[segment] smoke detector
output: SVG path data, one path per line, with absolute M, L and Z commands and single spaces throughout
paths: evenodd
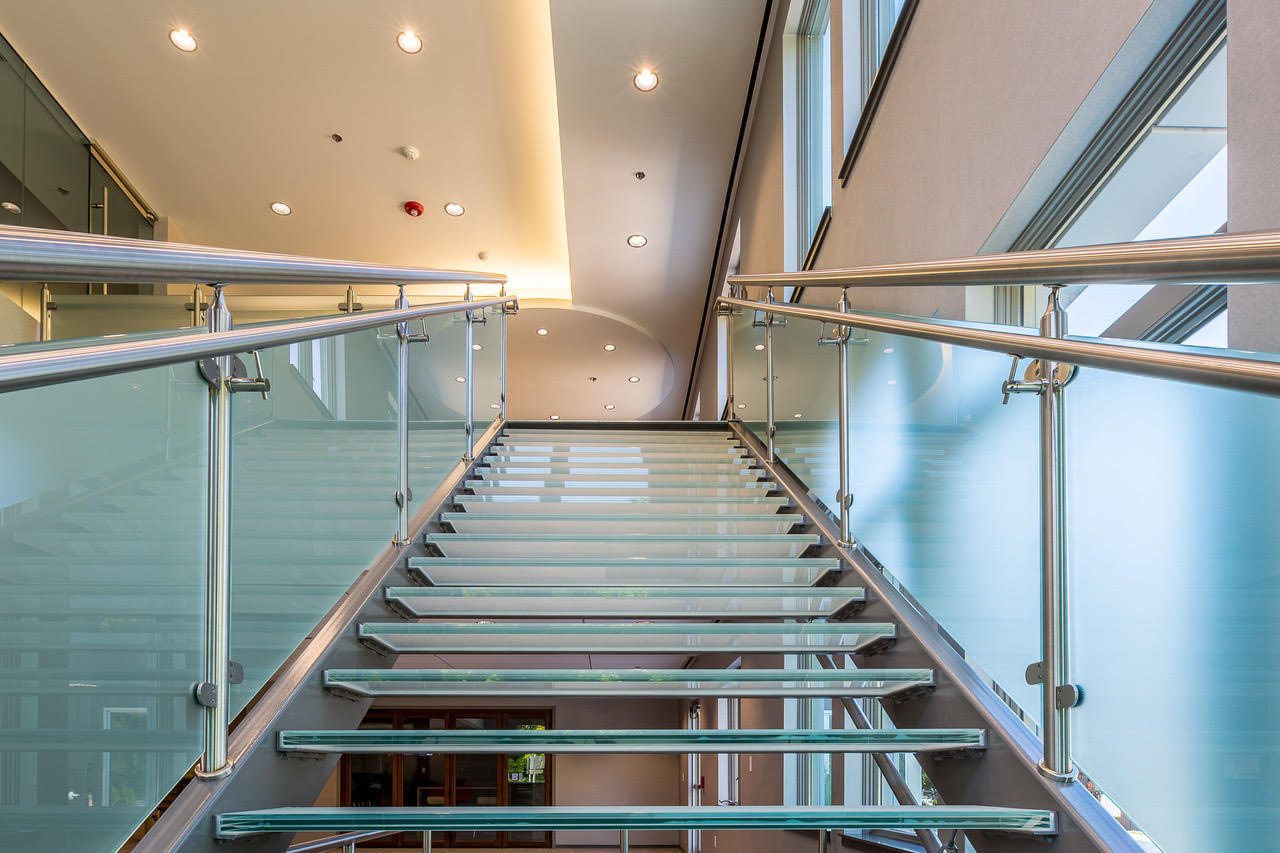
M 399 153 L 406 159 L 410 161 L 416 161 L 420 156 L 420 150 L 410 144 L 399 148 Z

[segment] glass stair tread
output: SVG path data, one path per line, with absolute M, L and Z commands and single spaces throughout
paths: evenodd
M 485 556 L 477 557 L 410 558 L 410 569 L 435 586 L 478 585 L 574 586 L 629 585 L 702 586 L 721 584 L 809 587 L 828 572 L 840 570 L 839 560 L 824 558 L 745 558 L 617 557 L 613 559 L 597 557 L 552 558 L 543 556 L 501 558 Z M 540 547 L 537 553 L 546 554 L 546 550 Z
M 450 557 L 503 557 L 519 559 L 535 548 L 540 556 L 572 557 L 587 552 L 605 556 L 651 556 L 725 558 L 794 558 L 821 541 L 816 534 L 679 534 L 626 532 L 625 533 L 542 533 L 427 533 L 423 540 Z
M 276 746 L 284 752 L 360 753 L 373 754 L 436 752 L 456 754 L 557 753 L 604 754 L 615 753 L 718 753 L 729 752 L 910 753 L 982 749 L 986 743 L 983 729 L 810 729 L 704 730 L 652 729 L 644 730 L 495 730 L 491 731 L 441 730 L 279 731 Z
M 501 439 L 528 438 L 543 440 L 579 440 L 605 442 L 623 439 L 632 440 L 661 441 L 667 440 L 688 441 L 731 441 L 736 437 L 729 430 L 635 429 L 539 429 L 510 428 L 503 431 Z
M 643 488 L 650 485 L 665 486 L 761 488 L 763 484 L 759 479 L 763 471 L 757 471 L 750 475 L 727 475 L 723 476 L 676 474 L 606 474 L 584 473 L 544 474 L 500 474 L 481 471 L 471 471 L 471 480 L 478 479 L 490 484 L 539 485 L 561 487 L 577 484 L 596 486 L 610 485 L 626 488 Z
M 795 526 L 804 522 L 803 515 L 790 513 L 760 512 L 755 513 L 729 512 L 703 517 L 666 513 L 543 513 L 535 516 L 529 513 L 491 512 L 484 513 L 445 511 L 439 518 L 460 533 L 489 531 L 505 533 L 561 532 L 568 533 L 588 532 L 597 528 L 618 529 L 639 532 L 659 533 L 669 530 L 691 534 L 714 533 L 786 533 Z
M 764 481 L 744 483 L 736 486 L 648 486 L 632 484 L 620 484 L 613 486 L 603 483 L 585 483 L 569 485 L 545 485 L 502 483 L 482 480 L 467 480 L 465 486 L 478 494 L 547 496 L 552 497 L 574 495 L 583 495 L 597 497 L 610 497 L 619 502 L 647 496 L 664 497 L 688 497 L 721 498 L 748 495 L 756 492 L 765 493 L 776 488 L 773 483 Z M 344 493 L 350 493 L 352 489 L 343 489 Z
M 730 447 L 724 452 L 639 452 L 586 451 L 576 452 L 560 452 L 514 451 L 494 446 L 481 460 L 486 464 L 645 464 L 685 464 L 694 465 L 704 462 L 713 462 L 717 464 L 750 464 L 751 458 L 744 448 Z
M 1056 831 L 1056 815 L 1053 811 L 983 806 L 606 806 L 401 807 L 304 807 L 221 813 L 216 816 L 215 831 L 218 838 L 228 839 L 268 832 L 396 830 L 401 831 L 461 831 L 606 829 L 611 830 L 672 829 L 892 829 L 935 829 L 984 830 L 1052 834 Z
M 396 653 L 549 653 L 629 654 L 634 653 L 680 654 L 742 653 L 854 653 L 868 645 L 897 637 L 893 624 L 869 622 L 807 623 L 772 622 L 764 623 L 646 623 L 592 622 L 555 623 L 535 622 L 392 622 L 388 623 L 362 623 L 357 630 L 360 639 Z
M 642 462 L 626 463 L 585 463 L 581 462 L 549 463 L 527 462 L 517 463 L 507 462 L 485 463 L 474 469 L 474 473 L 502 475 L 575 476 L 667 476 L 682 475 L 687 476 L 709 472 L 722 476 L 761 476 L 763 470 L 740 463 L 699 463 L 677 464 L 659 463 L 647 464 Z
M 858 587 L 797 588 L 744 586 L 722 584 L 709 586 L 667 587 L 654 586 L 600 587 L 485 586 L 389 587 L 385 590 L 386 601 L 398 605 L 415 617 L 478 617 L 507 616 L 517 618 L 687 618 L 693 616 L 708 618 L 829 618 L 848 606 L 865 601 L 864 590 Z
M 728 509 L 739 512 L 752 508 L 772 512 L 789 504 L 789 499 L 783 496 L 753 493 L 728 497 L 702 496 L 686 497 L 648 494 L 634 495 L 607 494 L 587 495 L 564 493 L 549 495 L 544 492 L 531 492 L 527 494 L 505 494 L 500 492 L 493 494 L 454 496 L 453 502 L 471 512 L 497 511 L 506 512 L 562 512 L 570 508 L 626 506 L 628 512 L 672 512 L 708 514 L 714 516 Z
M 787 669 L 600 669 L 333 669 L 324 671 L 324 686 L 344 693 L 365 697 L 450 696 L 474 698 L 597 697 L 619 696 L 628 697 L 666 696 L 679 697 L 887 697 L 908 690 L 931 687 L 934 673 L 926 669 L 865 669 L 859 670 Z

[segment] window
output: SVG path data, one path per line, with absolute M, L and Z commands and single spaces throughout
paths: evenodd
M 802 263 L 816 235 L 824 213 L 832 201 L 832 133 L 831 36 L 828 0 L 806 0 L 800 7 L 790 41 L 794 59 L 795 105 L 795 167 L 797 238 L 794 263 Z
M 717 756 L 717 778 L 718 784 L 717 799 L 719 805 L 740 805 L 740 786 L 739 753 L 722 753 Z M 718 698 L 716 709 L 716 729 L 721 730 L 734 730 L 739 729 L 740 700 L 736 698 Z
M 353 754 L 342 758 L 341 801 L 343 806 L 405 807 L 422 806 L 550 806 L 551 758 L 545 754 L 459 755 L 420 753 L 403 755 Z M 458 729 L 483 730 L 551 728 L 550 711 L 436 711 L 429 710 L 371 711 L 361 724 L 360 729 Z M 432 834 L 432 845 L 440 847 L 548 847 L 551 843 L 550 832 L 474 831 Z M 422 848 L 422 833 L 403 833 L 389 844 L 380 839 L 375 845 Z

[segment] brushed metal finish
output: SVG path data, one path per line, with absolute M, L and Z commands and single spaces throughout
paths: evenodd
M 1268 284 L 1280 281 L 1280 231 L 1224 235 L 1017 252 L 899 264 L 869 266 L 828 270 L 734 275 L 727 279 L 731 285 L 750 286 L 840 287 L 953 286 L 1086 283 L 1181 283 Z
M 167 283 L 171 284 L 370 284 L 469 283 L 502 284 L 507 281 L 504 275 L 471 271 L 395 266 L 113 237 L 16 226 L 0 226 L 0 281 Z
M 1280 363 L 1229 356 L 1153 349 L 1116 343 L 1065 338 L 1059 339 L 893 316 L 884 316 L 787 305 L 774 305 L 768 309 L 775 313 L 854 326 L 864 329 L 983 350 L 1204 385 L 1280 396 Z M 754 310 L 764 307 L 765 303 L 721 297 L 721 302 Z

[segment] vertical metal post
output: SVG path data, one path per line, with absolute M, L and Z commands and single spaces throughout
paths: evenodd
M 204 708 L 204 754 L 197 772 L 203 777 L 219 777 L 228 774 L 227 751 L 229 716 L 229 654 L 231 579 L 231 477 L 232 423 L 230 379 L 233 359 L 225 354 L 216 358 L 218 380 L 210 384 L 210 400 L 208 430 L 208 501 L 204 678 L 199 697 Z M 222 286 L 215 284 L 213 301 L 208 311 L 208 329 L 212 333 L 232 330 L 232 316 L 227 308 Z
M 463 461 L 470 462 L 473 456 L 474 398 L 473 388 L 474 322 L 473 312 L 469 310 L 464 312 L 465 322 L 465 438 L 466 445 L 464 450 Z M 464 301 L 471 302 L 473 297 L 471 288 L 468 284 L 464 297 Z
M 850 472 L 851 460 L 849 446 L 848 343 L 850 335 L 850 327 L 842 326 L 836 330 L 837 341 L 838 375 L 839 484 L 839 503 L 840 545 L 852 545 L 850 529 L 852 498 L 850 487 Z M 838 310 L 847 313 L 850 309 L 846 288 L 842 290 Z
M 619 847 L 620 853 L 629 853 L 629 839 L 628 830 L 624 829 L 620 831 Z
M 818 829 L 818 853 L 826 853 L 827 845 L 827 830 L 823 829 Z
M 771 462 L 777 461 L 775 450 L 775 435 L 776 431 L 775 410 L 774 375 L 773 340 L 773 328 L 774 316 L 772 312 L 766 312 L 765 319 L 766 339 L 765 343 L 766 353 L 766 422 L 767 450 L 768 457 Z M 774 288 L 768 287 L 767 301 L 770 305 L 774 303 Z
M 725 365 L 726 385 L 726 408 L 725 421 L 736 419 L 736 405 L 734 379 L 734 315 L 732 307 L 721 305 L 719 311 L 726 325 L 725 338 L 726 342 Z M 730 296 L 737 296 L 737 287 L 730 287 Z
M 1070 681 L 1067 560 L 1066 547 L 1066 506 L 1063 384 L 1059 376 L 1056 363 L 1045 360 L 1040 363 L 1043 391 L 1039 394 L 1040 408 L 1041 559 L 1042 683 L 1044 760 L 1039 768 L 1044 775 L 1059 780 L 1070 780 L 1075 774 L 1071 759 L 1069 709 L 1078 703 L 1080 693 Z M 1040 321 L 1040 334 L 1045 337 L 1062 338 L 1067 332 L 1066 315 L 1060 304 L 1058 287 L 1050 287 L 1047 307 Z
M 47 283 L 42 285 L 40 299 L 39 341 L 52 341 L 51 312 L 53 308 L 53 304 L 51 294 Z
M 500 387 L 499 412 L 501 418 L 505 419 L 507 414 L 506 406 L 507 402 L 507 305 L 499 306 L 499 353 Z M 506 297 L 505 285 L 500 288 L 499 297 Z
M 431 841 L 431 830 L 423 831 L 423 853 L 431 853 L 432 848 Z
M 409 477 L 409 437 L 408 420 L 409 398 L 409 353 L 410 333 L 408 321 L 397 324 L 398 355 L 397 372 L 397 469 L 398 484 L 395 498 L 398 508 L 397 532 L 392 544 L 402 545 L 408 542 L 410 492 Z M 409 305 L 404 287 L 400 286 L 395 308 L 400 310 L 407 309 Z
M 203 292 L 202 288 L 197 284 L 193 289 L 191 308 L 191 326 L 195 327 L 200 325 L 202 316 Z

